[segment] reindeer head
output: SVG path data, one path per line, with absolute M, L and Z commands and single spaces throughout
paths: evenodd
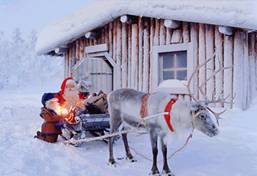
M 194 77 L 201 67 L 206 66 L 206 65 L 209 61 L 213 60 L 215 55 L 213 55 L 213 57 L 208 59 L 203 63 L 198 66 L 193 72 L 189 79 L 188 78 L 188 82 L 187 86 L 188 92 L 192 99 L 191 108 L 191 113 L 193 120 L 192 119 L 193 127 L 194 127 L 205 134 L 211 137 L 217 135 L 218 133 L 218 128 L 214 121 L 213 122 L 212 118 L 213 114 L 217 121 L 217 125 L 221 114 L 225 112 L 225 110 L 219 113 L 214 112 L 210 107 L 209 105 L 212 103 L 227 103 L 226 100 L 230 96 L 223 98 L 219 98 L 215 100 L 215 96 L 213 91 L 212 96 L 212 100 L 208 100 L 208 99 L 204 92 L 202 88 L 208 81 L 215 77 L 216 74 L 227 69 L 231 69 L 233 67 L 222 67 L 222 65 L 220 62 L 219 68 L 215 71 L 208 77 L 207 76 L 206 81 L 198 86 L 199 92 L 203 95 L 204 99 L 205 100 L 200 100 L 193 95 L 190 89 L 193 76 Z M 234 99 L 232 98 L 231 102 Z
M 197 129 L 207 135 L 211 137 L 212 137 L 218 134 L 218 130 L 219 131 L 217 126 L 211 117 L 212 117 L 211 113 L 209 111 L 207 106 L 199 102 L 193 102 L 191 105 L 191 111 L 193 127 Z

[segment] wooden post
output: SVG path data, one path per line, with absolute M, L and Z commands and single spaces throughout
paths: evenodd
M 205 62 L 206 54 L 205 45 L 206 47 L 205 38 L 205 28 L 204 24 L 199 24 L 199 65 L 200 65 Z M 207 68 L 203 67 L 199 69 L 199 85 L 203 84 L 204 82 L 205 84 L 206 76 L 206 69 Z M 204 97 L 204 95 L 202 95 L 202 93 L 199 93 L 199 97 L 202 101 Z M 203 90 L 203 94 L 206 94 L 206 89 L 205 91 L 206 86 L 203 86 Z
M 166 28 L 166 45 L 169 45 L 171 41 L 172 31 L 172 29 L 168 28 Z
M 155 24 L 154 39 L 153 43 L 154 41 L 153 45 L 155 45 L 153 46 L 160 45 L 159 41 L 159 37 L 160 29 L 159 19 L 155 19 Z
M 198 40 L 198 24 L 194 23 L 191 23 L 190 34 L 193 49 L 192 47 L 192 51 L 193 50 L 192 54 L 193 62 L 192 61 L 193 65 L 193 70 L 195 70 L 198 64 L 198 45 L 199 47 Z M 196 77 L 194 77 L 192 81 L 192 85 L 191 90 L 192 88 L 193 92 L 196 96 L 196 97 L 200 97 L 199 96 L 197 89 L 198 83 L 199 82 L 198 77 L 198 73 L 196 73 Z
M 243 63 L 244 68 L 243 75 L 243 87 L 244 85 L 243 94 L 243 110 L 245 110 L 249 107 L 250 103 L 251 102 L 249 93 L 250 91 L 250 79 L 249 73 L 250 75 L 249 58 L 248 38 L 248 34 L 247 32 L 243 32 L 244 36 L 243 41 Z
M 233 77 L 233 95 L 235 96 L 234 103 L 236 107 L 243 108 L 243 87 L 244 82 L 243 81 L 243 57 L 244 57 L 243 53 L 244 49 L 243 44 L 243 35 L 240 31 L 236 31 L 235 33 L 234 40 L 234 58 Z
M 149 62 L 150 58 L 149 45 L 150 40 L 149 35 L 149 22 L 147 21 L 144 22 L 143 41 L 143 57 L 144 55 L 143 60 L 143 90 L 144 92 L 148 92 L 149 88 Z
M 150 77 L 151 75 L 150 81 L 151 79 L 151 92 L 156 91 L 153 89 L 157 86 L 155 86 L 156 84 L 157 83 L 153 81 L 154 76 L 151 74 L 154 74 L 154 68 L 155 66 L 152 61 L 153 59 L 153 53 L 152 55 L 153 46 L 159 46 L 159 42 L 160 30 L 159 20 L 157 19 L 155 19 L 155 25 L 153 31 L 154 31 L 153 34 L 154 32 L 153 38 L 153 42 L 151 46 L 152 46 L 151 51 L 151 71 L 150 75 L 151 73 Z M 153 25 L 152 23 L 151 26 Z
M 143 87 L 143 22 L 142 17 L 139 17 L 138 26 L 139 30 L 138 31 L 138 45 L 139 49 L 138 54 L 138 90 L 142 91 Z
M 153 52 L 154 38 L 154 19 L 151 19 L 150 22 L 150 54 L 149 65 L 150 73 L 149 78 L 150 76 L 149 83 L 149 92 L 153 92 L 153 81 L 152 83 L 153 77 L 153 63 L 152 65 L 153 61 L 152 63 L 153 56 Z
M 128 87 L 131 88 L 132 88 L 132 82 L 131 73 L 132 75 L 131 71 L 132 73 L 131 68 L 131 62 L 132 64 L 131 59 L 132 61 L 131 54 L 131 42 L 132 44 L 131 39 L 131 31 L 132 27 L 129 23 L 128 28 L 128 35 L 127 33 L 128 37 Z
M 249 36 L 250 39 L 249 44 L 250 44 L 249 46 L 249 50 L 250 66 L 250 92 L 251 90 L 250 94 L 250 98 L 255 97 L 256 93 L 255 84 L 256 86 L 255 65 L 255 59 L 256 55 L 255 48 L 255 34 L 253 33 L 252 32 Z
M 221 64 L 222 67 L 223 65 L 223 43 L 222 45 L 223 41 L 222 35 L 218 30 L 218 26 L 216 26 L 215 29 L 215 71 L 217 71 Z M 220 72 L 215 75 L 215 97 L 218 97 L 223 98 L 223 72 Z M 217 104 L 218 107 L 223 106 L 223 104 Z
M 206 59 L 213 58 L 214 56 L 214 35 L 213 26 L 211 25 L 206 25 Z M 208 99 L 211 99 L 215 92 L 214 91 L 214 78 L 211 78 L 206 84 L 206 92 Z M 214 69 L 214 60 L 211 60 L 211 61 L 207 63 L 206 68 L 206 76 L 207 80 L 213 73 Z
M 117 39 L 116 44 L 116 63 L 118 68 L 117 69 L 117 88 L 116 86 L 117 90 L 119 88 L 121 88 L 121 51 L 122 49 L 121 42 L 122 44 L 121 39 L 121 23 L 118 19 L 117 21 L 116 28 L 117 34 L 116 41 Z
M 188 43 L 190 39 L 189 31 L 189 27 L 188 22 L 183 22 L 182 25 L 182 29 L 183 43 Z
M 164 21 L 162 20 L 160 20 L 160 37 L 159 35 L 160 41 L 160 45 L 165 45 L 166 40 L 165 39 L 165 32 Z
M 132 24 L 132 39 L 131 39 L 132 41 L 131 46 L 132 44 L 131 49 L 132 49 L 131 54 L 131 62 L 132 60 L 131 67 L 131 72 L 132 84 L 132 88 L 137 89 L 138 87 L 137 83 L 138 81 L 137 77 L 138 73 L 138 43 L 137 41 L 138 37 L 138 25 L 136 24 Z
M 113 48 L 113 22 L 109 23 L 109 33 L 108 31 L 109 37 L 109 43 L 108 44 L 109 52 L 112 58 L 113 56 L 112 52 Z
M 171 39 L 171 43 L 181 43 L 182 41 L 182 33 L 181 29 L 175 29 L 177 30 L 173 30 L 172 36 Z
M 67 77 L 68 67 L 68 49 L 65 53 L 64 62 L 64 78 Z
M 228 97 L 230 97 L 227 101 L 231 102 L 229 103 L 231 104 L 224 104 L 225 108 L 226 107 L 232 108 L 232 104 L 231 100 L 233 89 L 232 90 L 233 83 L 232 78 L 233 80 L 233 74 L 232 69 L 226 69 L 228 70 L 224 70 L 224 97 L 230 96 Z M 233 65 L 233 46 L 232 39 L 234 39 L 230 36 L 224 36 L 224 67 L 232 67 Z
M 122 25 L 122 88 L 126 88 L 128 85 L 128 75 L 127 71 L 128 71 L 127 67 L 128 61 L 128 50 L 127 46 L 128 48 L 127 41 L 127 25 L 128 24 L 124 23 Z

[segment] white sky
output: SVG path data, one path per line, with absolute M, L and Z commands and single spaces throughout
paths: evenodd
M 72 13 L 92 0 L 0 0 L 0 19 L 1 23 L 0 27 L 0 31 L 2 31 L 6 34 L 10 35 L 13 30 L 18 27 L 23 33 L 27 34 L 33 29 L 37 30 L 66 16 Z

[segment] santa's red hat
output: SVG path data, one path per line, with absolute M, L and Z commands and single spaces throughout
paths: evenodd
M 67 83 L 69 80 L 73 80 L 73 78 L 72 77 L 68 77 L 64 79 L 61 85 L 60 95 L 63 95 L 65 91 L 65 86 L 66 88 Z

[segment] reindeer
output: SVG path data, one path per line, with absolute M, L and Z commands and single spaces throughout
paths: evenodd
M 188 101 L 181 99 L 176 99 L 176 97 L 169 94 L 170 93 L 158 92 L 148 94 L 131 89 L 124 88 L 113 91 L 108 96 L 108 108 L 110 115 L 110 134 L 118 131 L 121 125 L 123 125 L 122 129 L 125 129 L 124 124 L 134 127 L 144 127 L 149 131 L 152 149 L 153 161 L 151 171 L 151 175 L 160 175 L 159 171 L 157 167 L 157 163 L 158 145 L 157 146 L 158 136 L 161 140 L 161 145 L 163 157 L 163 174 L 171 176 L 173 175 L 169 168 L 167 158 L 167 144 L 165 137 L 169 135 L 173 136 L 177 134 L 182 134 L 189 130 L 197 129 L 198 130 L 210 137 L 217 135 L 219 131 L 215 121 L 212 120 L 212 114 L 218 119 L 221 114 L 225 112 L 225 111 L 217 113 L 210 109 L 209 105 L 210 103 L 225 102 L 225 98 L 220 98 L 216 100 L 207 100 L 201 101 L 194 97 L 190 89 L 193 76 L 198 72 L 200 68 L 206 65 L 212 58 L 211 58 L 197 67 L 192 74 L 188 81 L 187 89 L 192 101 Z M 130 151 L 127 138 L 127 134 L 122 134 L 122 138 L 123 140 L 127 158 L 133 162 L 135 161 Z M 113 154 L 113 147 L 112 136 L 109 140 L 109 164 L 116 164 Z M 160 112 L 167 112 L 167 115 L 159 115 L 158 117 L 144 120 L 144 117 L 148 115 L 160 114 Z M 220 68 L 219 71 L 223 70 L 229 68 Z M 199 87 L 201 93 L 203 92 L 201 87 Z M 211 75 L 214 76 L 218 71 Z

